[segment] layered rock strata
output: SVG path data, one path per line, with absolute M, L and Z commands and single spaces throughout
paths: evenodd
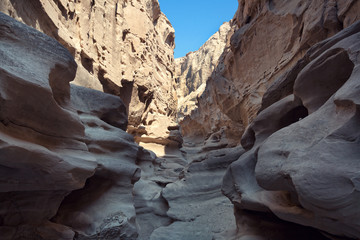
M 166 17 L 161 11 L 157 0 L 119 0 L 94 0 L 90 1 L 38 0 L 33 1 L 11 0 L 5 0 L 0 2 L 0 11 L 1 11 L 41 31 L 57 40 L 68 49 L 77 62 L 78 66 L 74 83 L 116 95 L 121 97 L 127 109 L 129 117 L 129 132 L 136 136 L 136 142 L 146 141 L 171 142 L 167 139 L 170 134 L 164 125 L 172 127 L 177 105 L 174 84 L 174 61 L 173 57 L 174 39 L 174 30 Z

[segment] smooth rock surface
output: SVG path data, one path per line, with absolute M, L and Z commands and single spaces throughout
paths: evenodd
M 224 178 L 223 191 L 233 202 L 238 209 L 246 209 L 261 212 L 271 212 L 281 219 L 295 223 L 316 228 L 333 235 L 355 239 L 360 238 L 359 213 L 359 193 L 357 180 L 360 167 L 358 160 L 360 156 L 359 147 L 359 131 L 358 116 L 359 91 L 360 21 L 334 36 L 321 42 L 310 49 L 306 55 L 307 61 L 300 60 L 294 68 L 298 68 L 296 76 L 286 74 L 279 79 L 292 86 L 293 94 L 278 101 L 263 109 L 251 124 L 242 140 L 243 145 L 250 150 L 230 166 Z M 274 99 L 278 93 L 271 87 L 264 100 Z M 276 82 L 273 86 L 282 86 L 281 82 Z
M 136 239 L 138 235 L 137 228 L 135 222 L 135 211 L 132 194 L 133 184 L 140 179 L 141 173 L 140 169 L 136 164 L 137 161 L 141 161 L 141 154 L 144 150 L 135 143 L 133 137 L 125 132 L 127 120 L 126 109 L 120 98 L 115 96 L 98 91 L 74 85 L 71 85 L 71 99 L 72 107 L 76 110 L 79 115 L 81 120 L 85 127 L 85 142 L 91 154 L 98 164 L 94 176 L 88 179 L 84 188 L 74 191 L 65 198 L 61 205 L 57 214 L 54 219 L 55 222 L 71 227 L 77 234 L 77 239 L 98 239 L 99 237 L 103 239 Z
M 119 97 L 94 90 L 68 84 L 74 79 L 76 71 L 76 63 L 68 51 L 53 39 L 5 15 L 0 12 L 0 53 L 1 57 L 0 80 L 0 114 L 1 120 L 0 129 L 0 170 L 1 174 L 0 197 L 0 227 L 1 239 L 85 239 L 138 239 L 138 229 L 132 191 L 134 183 L 140 179 L 141 171 L 137 164 L 153 158 L 151 153 L 136 144 L 133 137 L 125 131 L 128 123 L 126 111 L 126 107 Z
M 94 173 L 97 165 L 95 159 L 88 153 L 88 149 L 84 141 L 85 132 L 79 117 L 75 112 L 70 110 L 70 87 L 69 82 L 73 80 L 76 72 L 76 63 L 66 49 L 53 39 L 12 19 L 4 14 L 0 13 L 0 120 L 0 169 L 1 175 L 0 196 L 0 215 L 1 223 L 0 230 L 2 239 L 21 239 L 25 236 L 29 239 L 49 239 L 49 235 L 54 239 L 72 239 L 75 233 L 69 228 L 48 222 L 56 213 L 64 197 L 72 191 L 83 187 L 87 178 L 91 177 Z

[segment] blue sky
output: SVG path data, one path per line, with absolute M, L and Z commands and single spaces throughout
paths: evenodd
M 176 46 L 175 51 L 175 58 L 185 56 L 188 52 L 197 50 L 201 46 L 216 32 L 217 32 L 222 23 L 231 20 L 237 10 L 238 4 L 238 0 L 159 0 L 161 11 L 165 13 L 175 30 L 175 42 Z

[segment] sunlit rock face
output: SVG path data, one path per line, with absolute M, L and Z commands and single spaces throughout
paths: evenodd
M 191 135 L 206 138 L 213 133 L 223 129 L 230 145 L 239 144 L 239 140 L 245 129 L 254 119 L 261 107 L 263 95 L 275 80 L 288 71 L 301 59 L 309 48 L 318 42 L 332 36 L 340 30 L 349 26 L 359 18 L 360 3 L 356 1 L 316 1 L 302 0 L 288 1 L 266 0 L 253 1 L 241 0 L 236 14 L 232 22 L 232 36 L 221 56 L 217 67 L 208 81 L 203 94 L 199 97 L 197 110 L 183 120 L 181 124 L 183 134 L 189 136 Z
M 262 110 L 248 127 L 241 140 L 243 147 L 249 150 L 229 167 L 223 181 L 223 192 L 234 202 L 236 215 L 242 216 L 244 209 L 265 213 L 270 212 L 279 218 L 291 222 L 316 228 L 325 232 L 325 235 L 356 239 L 360 238 L 359 189 L 358 183 L 360 166 L 358 160 L 360 156 L 359 147 L 359 91 L 360 77 L 359 73 L 360 59 L 360 22 L 357 22 L 336 35 L 313 46 L 297 64 L 274 82 L 264 96 Z M 241 229 L 241 220 L 237 226 Z
M 129 132 L 136 136 L 136 141 L 168 141 L 169 132 L 164 125 L 172 126 L 177 107 L 174 77 L 174 61 L 173 57 L 174 39 L 174 30 L 166 17 L 161 11 L 157 0 L 95 0 L 80 1 L 72 0 L 68 1 L 60 0 L 36 0 L 32 1 L 12 0 L 3 0 L 0 4 L 1 11 L 41 31 L 57 40 L 68 49 L 77 62 L 78 66 L 74 83 L 116 95 L 121 97 L 127 109 L 129 117 Z
M 175 60 L 175 71 L 177 87 L 178 107 L 178 119 L 180 120 L 191 113 L 196 107 L 197 100 L 201 95 L 205 89 L 206 85 L 206 82 L 217 66 L 220 57 L 229 39 L 231 27 L 229 22 L 225 22 L 214 35 L 212 35 L 196 52 L 189 52 L 186 56 L 176 59 Z

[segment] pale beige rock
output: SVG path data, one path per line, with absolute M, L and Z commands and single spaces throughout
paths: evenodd
M 178 110 L 178 119 L 182 119 L 185 115 L 189 115 L 196 107 L 197 97 L 198 99 L 205 89 L 207 79 L 210 77 L 215 68 L 227 42 L 230 29 L 230 22 L 225 22 L 214 35 L 212 35 L 196 52 L 189 52 L 186 56 L 176 59 L 175 60 L 175 70 L 177 86 Z

